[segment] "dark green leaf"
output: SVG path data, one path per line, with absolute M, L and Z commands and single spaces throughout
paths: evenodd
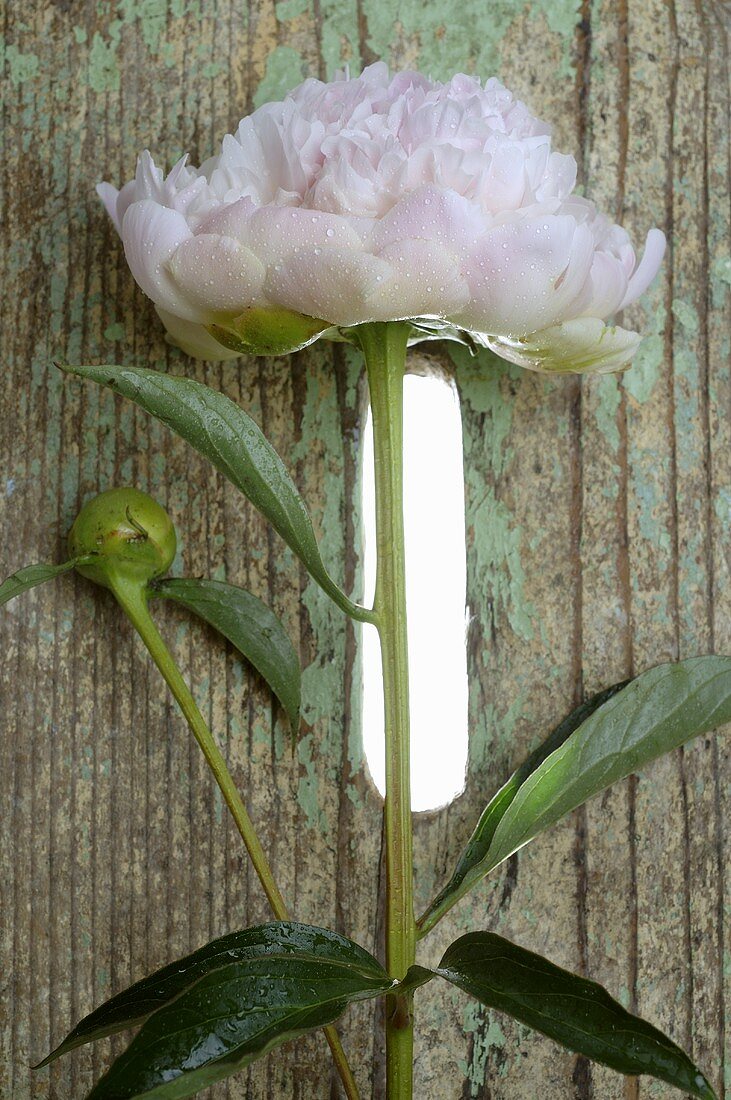
M 76 1047 L 140 1024 L 153 1013 L 176 998 L 205 974 L 229 963 L 240 956 L 245 958 L 261 949 L 262 928 L 257 927 L 232 933 L 212 941 L 194 952 L 149 975 L 106 1002 L 83 1019 L 69 1034 L 36 1068 L 40 1068 Z
M 474 883 L 547 828 L 600 791 L 689 740 L 731 720 L 731 658 L 710 656 L 662 665 L 645 672 L 596 708 L 511 791 L 503 787 L 479 822 L 480 836 L 473 836 L 458 866 L 463 876 L 452 893 L 451 882 L 420 921 L 422 934 Z
M 183 438 L 205 457 L 251 500 L 299 557 L 312 576 L 339 607 L 355 618 L 368 618 L 368 613 L 351 602 L 330 577 L 322 561 L 309 514 L 298 491 L 280 458 L 252 418 L 226 396 L 192 379 L 177 377 L 150 369 L 115 366 L 64 366 L 63 370 L 105 386 L 133 401 Z
M 553 1039 L 569 1049 L 628 1075 L 648 1074 L 703 1100 L 715 1100 L 715 1093 L 703 1075 L 678 1046 L 650 1024 L 628 1012 L 599 985 L 560 968 L 539 955 L 519 947 L 493 933 L 479 932 L 463 936 L 448 948 L 436 973 L 489 1007 L 504 1012 Z
M 558 747 L 596 710 L 626 686 L 629 681 L 623 681 L 600 692 L 578 706 L 556 727 L 546 739 L 513 774 L 503 787 L 495 794 L 483 812 L 471 837 L 450 879 L 419 920 L 420 934 L 426 934 L 457 901 L 478 881 L 488 872 L 483 863 L 498 825 L 523 783 L 545 760 Z
M 301 693 L 301 677 L 299 661 L 292 644 L 280 621 L 268 606 L 245 589 L 225 582 L 203 579 L 166 579 L 156 583 L 150 590 L 150 595 L 172 599 L 198 615 L 228 639 L 262 676 L 287 712 L 294 733 L 298 730 Z
M 60 565 L 36 564 L 21 569 L 7 578 L 0 586 L 0 606 L 26 591 L 73 569 L 78 562 L 72 560 Z
M 731 721 L 731 657 L 711 656 L 662 665 L 645 672 L 596 711 L 526 779 L 500 821 L 485 859 L 491 868 L 595 794 L 693 738 Z
M 152 976 L 128 991 L 125 1011 L 130 1018 L 136 1006 L 149 1017 L 136 1037 L 92 1091 L 88 1100 L 130 1100 L 143 1097 L 182 1098 L 232 1074 L 276 1046 L 334 1021 L 350 1003 L 390 991 L 394 984 L 374 957 L 351 941 L 328 930 L 289 922 L 275 922 L 217 941 L 215 962 L 196 954 Z

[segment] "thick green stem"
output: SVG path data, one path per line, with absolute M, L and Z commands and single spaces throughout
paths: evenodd
M 207 761 L 241 836 L 274 915 L 278 920 L 287 921 L 290 916 L 252 822 L 232 778 L 225 761 L 190 691 L 149 613 L 145 589 L 136 581 L 131 582 L 110 570 L 107 574 L 110 588 L 140 636 L 177 702 Z M 345 1090 L 348 1100 L 359 1100 L 358 1090 L 338 1035 L 333 1027 L 326 1027 L 324 1031 Z
M 374 609 L 381 643 L 384 695 L 386 746 L 385 832 L 387 883 L 386 914 L 386 946 L 387 968 L 392 977 L 403 978 L 414 961 L 416 937 L 413 903 L 413 874 L 409 723 L 408 664 L 403 507 L 403 383 L 409 325 L 405 323 L 373 323 L 356 329 L 365 356 L 369 383 L 374 434 L 377 566 Z M 393 998 L 387 1014 L 387 1095 L 390 1100 L 411 1100 L 413 1089 L 413 1028 L 411 998 Z

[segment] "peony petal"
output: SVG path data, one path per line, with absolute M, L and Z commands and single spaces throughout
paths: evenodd
M 567 316 L 586 316 L 606 318 L 611 316 L 617 311 L 626 292 L 628 280 L 623 265 L 619 259 L 607 252 L 595 252 L 592 262 L 591 270 L 582 295 L 574 304 L 571 311 Z
M 236 201 L 217 207 L 202 221 L 197 230 L 198 234 L 217 234 L 233 238 L 242 243 L 247 243 L 249 236 L 249 225 L 252 215 L 257 208 L 255 204 L 249 196 L 244 196 Z
M 260 296 L 265 274 L 264 266 L 250 250 L 231 237 L 211 234 L 199 234 L 181 243 L 170 261 L 170 270 L 176 282 L 189 300 L 202 311 L 239 313 L 253 304 Z
M 131 204 L 137 200 L 137 182 L 133 180 L 126 183 L 119 192 L 108 183 L 102 183 L 97 186 L 96 190 L 114 224 L 121 237 L 121 228 L 126 211 Z
M 491 230 L 482 237 L 465 267 L 465 273 L 473 298 L 462 314 L 452 319 L 464 327 L 483 332 L 519 336 L 548 327 L 561 319 L 582 291 L 589 273 L 593 251 L 593 241 L 590 231 L 570 217 L 545 215 L 539 217 L 507 222 Z
M 454 252 L 458 252 L 475 242 L 479 235 L 487 228 L 488 222 L 478 206 L 454 192 L 428 184 L 404 196 L 383 218 L 375 223 L 370 244 L 376 253 L 391 245 L 407 239 L 420 238 L 427 241 L 441 241 Z
M 249 246 L 266 266 L 281 262 L 304 251 L 315 256 L 326 250 L 361 250 L 361 238 L 357 231 L 360 220 L 297 207 L 286 208 L 271 206 L 258 209 L 252 216 L 249 231 Z
M 217 341 L 206 329 L 203 325 L 193 322 L 184 320 L 174 314 L 156 306 L 156 311 L 166 329 L 168 342 L 179 348 L 186 354 L 194 358 L 212 361 L 221 361 L 240 358 L 240 353 L 229 349 Z
M 113 222 L 119 234 L 121 227 L 117 212 L 117 199 L 121 192 L 107 182 L 102 182 L 97 184 L 95 189 L 109 216 Z
M 666 239 L 664 233 L 656 228 L 652 228 L 648 233 L 646 240 L 644 253 L 640 262 L 630 279 L 626 293 L 618 308 L 622 309 L 640 297 L 653 281 L 659 270 L 666 248 Z
M 488 337 L 485 342 L 496 354 L 509 361 L 538 372 L 553 373 L 616 372 L 627 368 L 642 339 L 638 333 L 615 326 L 607 326 L 598 318 L 581 318 L 556 325 L 518 340 Z
M 306 315 L 320 318 L 336 326 L 349 326 L 377 319 L 370 304 L 374 292 L 380 283 L 386 283 L 392 273 L 390 266 L 383 260 L 361 251 L 340 251 L 325 248 L 321 253 L 301 252 L 284 263 L 276 265 L 269 270 L 265 286 L 265 294 L 273 302 Z M 393 301 L 391 313 L 398 309 L 398 302 Z
M 169 270 L 168 263 L 180 244 L 193 236 L 184 216 L 149 199 L 145 199 L 131 205 L 126 211 L 122 225 L 122 235 L 127 261 L 134 277 L 145 294 L 161 307 L 187 320 L 196 321 L 204 319 L 200 311 L 191 305 L 178 288 Z
M 401 319 L 421 317 L 446 317 L 463 309 L 469 301 L 470 292 L 467 282 L 462 278 L 458 258 L 441 244 L 421 239 L 407 239 L 385 248 L 378 257 L 387 263 L 391 271 L 390 276 L 373 288 L 367 303 L 374 320 L 391 320 L 397 310 Z

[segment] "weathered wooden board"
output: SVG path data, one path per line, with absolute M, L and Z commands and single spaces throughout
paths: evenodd
M 150 145 L 169 165 L 184 150 L 204 158 L 244 112 L 310 74 L 381 57 L 444 77 L 459 69 L 498 75 L 555 125 L 558 147 L 575 151 L 587 191 L 641 238 L 651 223 L 667 228 L 672 246 L 660 280 L 629 319 L 649 334 L 637 364 L 623 379 L 549 380 L 443 353 L 440 363 L 457 376 L 464 416 L 469 575 L 472 744 L 467 790 L 451 807 L 417 821 L 418 897 L 424 903 L 449 869 L 485 799 L 548 727 L 582 694 L 664 659 L 731 647 L 731 448 L 728 11 L 707 0 L 467 0 L 447 7 L 438 0 L 280 0 L 99 0 L 95 3 L 6 0 L 4 11 L 2 367 L 2 573 L 34 560 L 61 560 L 65 532 L 81 502 L 98 489 L 129 482 L 152 491 L 171 509 L 181 533 L 181 568 L 239 580 L 270 600 L 301 643 L 308 731 L 292 759 L 284 721 L 261 684 L 209 634 L 163 606 L 159 618 L 221 739 L 297 916 L 343 929 L 366 946 L 377 946 L 381 806 L 364 770 L 358 729 L 356 638 L 253 510 L 170 434 L 108 395 L 60 378 L 52 357 L 144 363 L 203 378 L 246 405 L 291 464 L 314 512 L 328 561 L 350 587 L 358 576 L 357 470 L 363 396 L 357 355 L 322 346 L 288 360 L 205 368 L 167 349 L 150 305 L 134 288 L 117 241 L 92 192 L 98 178 L 127 179 L 139 148 Z M 266 918 L 266 908 L 194 745 L 111 600 L 81 581 L 68 577 L 7 607 L 0 620 L 2 696 L 0 751 L 0 1096 L 79 1100 L 123 1040 L 99 1044 L 33 1076 L 28 1068 L 85 1011 L 147 970 L 225 930 Z M 615 789 L 536 842 L 455 910 L 422 949 L 425 961 L 464 929 L 490 926 L 597 978 L 692 1050 L 722 1092 L 731 1089 L 728 1043 L 731 744 L 708 737 Z M 663 1085 L 627 1083 L 462 1000 L 456 992 L 429 987 L 419 1004 L 418 1100 L 619 1100 L 670 1096 Z M 318 1037 L 277 1053 L 214 1095 L 311 1100 L 332 1095 L 322 1042 Z M 344 1034 L 366 1096 L 380 1096 L 381 1051 L 370 1006 L 349 1015 Z

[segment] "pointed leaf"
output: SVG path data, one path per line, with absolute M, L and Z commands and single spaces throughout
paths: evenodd
M 151 597 L 163 597 L 181 604 L 207 622 L 229 640 L 263 677 L 286 711 L 295 735 L 298 729 L 301 695 L 301 676 L 299 660 L 292 644 L 279 619 L 265 603 L 243 588 L 224 582 L 205 579 L 165 579 L 156 583 L 150 590 Z
M 598 709 L 526 779 L 500 821 L 484 860 L 486 870 L 493 868 L 519 848 L 595 794 L 693 738 L 731 721 L 731 657 L 708 656 L 662 665 L 645 672 Z
M 63 366 L 62 370 L 105 386 L 133 401 L 183 438 L 205 457 L 254 503 L 298 556 L 315 580 L 340 608 L 357 619 L 369 615 L 349 600 L 328 574 L 321 557 L 310 518 L 304 503 L 281 459 L 252 418 L 226 396 L 192 379 L 174 376 L 150 369 L 115 366 Z
M 572 712 L 488 804 L 449 882 L 418 921 L 421 936 L 430 930 L 451 906 L 478 881 L 526 843 L 595 794 L 689 740 L 731 720 L 731 658 L 709 656 L 663 665 L 642 674 L 628 685 L 618 684 L 599 694 Z
M 555 1040 L 567 1048 L 628 1075 L 649 1074 L 703 1100 L 716 1100 L 713 1090 L 703 1075 L 679 1047 L 652 1025 L 630 1013 L 597 984 L 560 968 L 539 955 L 515 945 L 493 933 L 479 932 L 463 936 L 448 948 L 436 973 L 485 1005 L 503 1012 Z
M 421 936 L 426 934 L 463 895 L 487 873 L 484 861 L 498 825 L 524 782 L 543 762 L 560 745 L 596 710 L 626 686 L 629 681 L 623 681 L 596 694 L 575 708 L 513 774 L 503 787 L 494 795 L 483 812 L 471 837 L 449 881 L 430 905 L 418 922 Z
M 279 1044 L 334 1021 L 350 1003 L 387 992 L 395 985 L 374 957 L 353 942 L 329 930 L 288 922 L 276 922 L 229 936 L 139 983 L 127 992 L 124 1013 L 130 1018 L 136 1012 L 152 1013 L 135 1039 L 92 1090 L 88 1100 L 130 1100 L 144 1096 L 184 1098 L 234 1073 Z M 92 1015 L 111 1010 L 117 997 Z M 123 1024 L 118 1010 L 114 1031 Z M 215 956 L 201 956 L 213 947 Z M 106 1033 L 97 1028 L 94 1037 Z
M 21 569 L 8 577 L 0 585 L 0 606 L 26 591 L 73 569 L 77 563 L 75 559 L 59 565 L 43 564 L 35 564 Z
M 229 963 L 239 956 L 245 958 L 258 951 L 269 942 L 268 925 L 235 932 L 214 940 L 192 953 L 154 972 L 107 1001 L 83 1019 L 69 1034 L 36 1068 L 40 1068 L 77 1047 L 139 1024 L 156 1011 L 176 998 L 205 974 Z

